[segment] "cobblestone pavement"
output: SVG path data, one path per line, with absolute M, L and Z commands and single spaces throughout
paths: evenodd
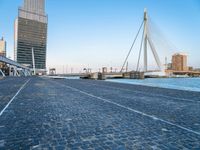
M 7 102 L 17 93 L 21 87 L 21 90 L 0 117 L 0 149 L 56 149 L 60 150 L 65 149 L 95 149 L 99 150 L 104 149 L 122 150 L 127 149 L 181 149 L 200 149 L 200 93 L 165 89 L 131 85 L 101 81 L 81 80 L 57 80 L 41 78 L 19 78 L 17 79 L 10 78 L 0 81 L 0 112 L 6 105 L 4 99 L 9 95 Z M 15 84 L 15 88 L 11 87 Z
M 4 79 L 0 80 L 0 112 L 10 100 L 16 93 L 19 89 L 26 81 L 28 79 L 22 78 L 9 77 L 9 78 Z

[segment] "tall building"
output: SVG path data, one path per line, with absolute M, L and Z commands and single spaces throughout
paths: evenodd
M 177 53 L 173 55 L 172 58 L 172 69 L 176 71 L 188 71 L 187 60 L 187 54 L 181 53 Z
M 45 0 L 24 0 L 23 6 L 18 8 L 18 17 L 15 22 L 15 36 L 14 34 L 15 39 L 14 48 L 14 59 L 19 63 L 31 67 L 29 68 L 33 68 L 33 62 L 35 62 L 36 73 L 37 72 L 38 73 L 42 72 L 42 73 L 46 71 L 46 60 L 47 38 L 47 30 L 48 18 L 46 14 L 45 13 Z M 32 55 L 32 50 L 33 48 L 34 55 Z
M 0 56 L 5 56 L 6 58 L 6 42 L 2 36 L 2 39 L 0 39 Z
M 6 57 L 6 42 L 3 37 L 0 39 L 0 56 L 2 56 Z M 3 69 L 5 67 L 5 63 L 0 62 L 0 69 Z

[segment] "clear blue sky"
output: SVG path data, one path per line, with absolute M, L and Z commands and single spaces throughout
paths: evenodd
M 85 67 L 90 67 L 97 70 L 102 66 L 115 67 L 119 68 L 122 64 L 142 20 L 144 7 L 146 7 L 151 18 L 156 25 L 168 39 L 168 43 L 173 43 L 177 49 L 167 51 L 161 48 L 157 50 L 162 61 L 164 64 L 164 57 L 167 56 L 170 62 L 170 54 L 177 52 L 185 52 L 189 54 L 189 65 L 200 67 L 200 1 L 198 0 L 116 0 L 46 0 L 46 11 L 49 17 L 48 32 L 48 36 L 47 63 L 48 67 L 59 66 L 61 71 L 64 67 L 65 70 L 73 67 L 75 71 L 78 71 Z M 14 28 L 14 20 L 17 16 L 17 8 L 23 4 L 22 0 L 0 0 L 0 37 L 3 33 L 7 42 L 7 47 L 8 55 L 13 58 Z M 136 47 L 130 57 L 129 62 L 130 67 L 134 67 L 137 59 L 138 48 Z M 153 64 L 153 60 L 150 58 L 148 63 Z

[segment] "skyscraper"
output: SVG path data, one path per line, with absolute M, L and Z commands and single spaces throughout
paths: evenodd
M 6 42 L 3 37 L 0 39 L 0 56 L 2 56 L 6 57 Z M 5 63 L 0 62 L 0 69 L 4 68 L 5 67 Z
M 6 42 L 2 36 L 2 39 L 0 39 L 0 56 L 6 56 Z
M 45 0 L 24 0 L 24 3 L 22 7 L 19 7 L 18 12 L 18 17 L 15 22 L 15 33 L 14 38 L 15 36 L 14 53 L 14 58 L 18 63 L 26 65 L 30 67 L 31 68 L 33 68 L 33 59 L 35 60 L 35 64 L 36 72 L 39 73 L 41 72 L 44 73 L 46 69 L 46 60 L 47 38 L 47 28 L 48 18 L 46 14 L 45 13 Z M 32 57 L 32 48 L 34 53 L 34 57 Z

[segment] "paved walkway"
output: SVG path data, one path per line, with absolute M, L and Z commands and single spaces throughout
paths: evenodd
M 61 149 L 98 149 L 96 150 L 107 149 L 119 150 L 128 149 L 200 149 L 200 93 L 165 89 L 106 82 L 104 81 L 78 80 L 57 80 L 41 78 L 7 78 L 0 81 L 0 149 Z

